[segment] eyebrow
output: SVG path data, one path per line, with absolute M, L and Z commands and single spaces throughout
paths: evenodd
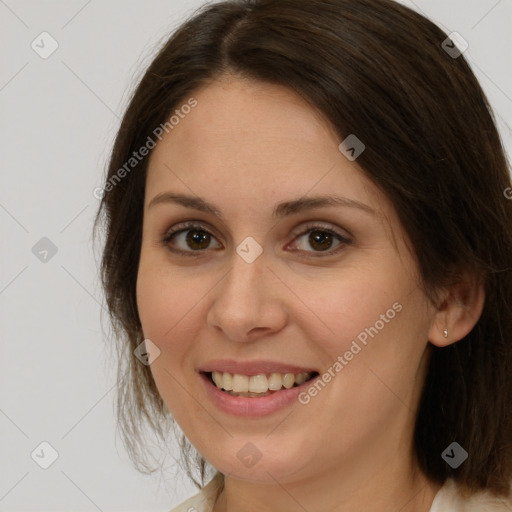
M 276 219 L 309 210 L 332 206 L 336 206 L 356 208 L 373 215 L 376 214 L 375 210 L 365 204 L 355 200 L 343 197 L 328 195 L 321 195 L 323 196 L 307 197 L 280 203 L 276 205 L 273 210 L 272 218 Z M 148 210 L 159 204 L 176 204 L 203 212 L 212 214 L 223 220 L 222 213 L 214 205 L 199 197 L 184 194 L 168 192 L 157 194 L 148 205 Z

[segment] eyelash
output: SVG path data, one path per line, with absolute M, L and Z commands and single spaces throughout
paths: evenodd
M 340 243 L 334 250 L 318 251 L 305 251 L 297 250 L 300 252 L 312 253 L 312 257 L 324 257 L 331 256 L 339 252 L 346 246 L 351 244 L 352 240 L 342 235 L 333 229 L 314 223 L 309 223 L 302 227 L 300 232 L 291 232 L 295 236 L 294 240 L 314 231 L 318 231 L 323 233 L 327 233 L 338 239 Z M 181 233 L 194 230 L 205 233 L 215 238 L 214 236 L 204 225 L 192 222 L 185 222 L 177 225 L 175 229 L 167 233 L 163 239 L 162 242 L 170 251 L 192 257 L 201 256 L 207 249 L 195 250 L 184 250 L 171 248 L 169 244 L 175 237 Z

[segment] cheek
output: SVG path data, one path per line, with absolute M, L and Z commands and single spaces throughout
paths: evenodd
M 187 354 L 191 348 L 190 340 L 196 335 L 189 328 L 198 324 L 192 320 L 198 309 L 194 308 L 201 296 L 198 290 L 186 285 L 176 275 L 171 279 L 161 262 L 157 262 L 141 257 L 137 283 L 137 303 L 140 320 L 145 338 L 150 340 L 160 349 L 160 355 L 150 364 L 150 370 L 160 395 L 174 418 L 186 427 L 195 408 L 190 403 L 190 395 L 182 388 L 185 381 L 184 374 L 189 369 L 186 364 Z
M 407 283 L 395 274 L 394 280 L 388 279 L 389 272 L 385 272 L 380 268 L 366 268 L 364 272 L 347 269 L 330 279 L 326 279 L 306 285 L 301 290 L 297 290 L 297 295 L 308 307 L 307 313 L 295 316 L 298 322 L 302 321 L 304 331 L 321 346 L 333 361 L 339 355 L 350 349 L 352 341 L 358 339 L 364 345 L 365 340 L 372 338 L 370 334 L 375 334 L 375 323 L 378 331 L 389 330 L 390 325 L 397 322 L 400 315 L 396 309 L 400 309 L 407 294 Z
M 343 403 L 351 407 L 366 407 L 366 413 L 370 415 L 385 404 L 392 406 L 396 398 L 389 390 L 404 398 L 415 385 L 414 381 L 427 343 L 429 321 L 426 312 L 426 299 L 409 273 L 398 265 L 381 262 L 383 263 L 365 267 L 364 272 L 354 269 L 329 280 L 322 280 L 322 287 L 316 283 L 306 286 L 299 292 L 309 307 L 305 314 L 295 316 L 312 349 L 320 356 L 326 384 L 331 390 L 328 394 L 333 406 Z M 312 390 L 304 395 L 302 403 L 308 403 L 316 397 L 317 390 Z M 354 403 L 355 390 L 358 397 Z
M 145 337 L 163 342 L 170 339 L 177 340 L 174 333 L 188 323 L 190 317 L 194 315 L 194 310 L 200 301 L 204 291 L 199 289 L 191 282 L 190 277 L 180 276 L 179 272 L 170 272 L 162 262 L 141 256 L 137 282 L 137 303 L 138 311 Z
M 315 342 L 322 350 L 323 373 L 324 381 L 330 389 L 330 393 L 324 395 L 325 400 L 331 401 L 332 411 L 342 403 L 350 410 L 360 409 L 363 413 L 357 417 L 358 421 L 365 417 L 381 418 L 396 406 L 401 406 L 397 396 L 406 401 L 417 384 L 416 378 L 427 343 L 429 320 L 426 309 L 426 299 L 418 288 L 414 289 L 411 281 L 394 274 L 394 281 L 383 279 L 379 282 L 373 279 L 364 283 L 345 281 L 341 289 L 337 287 L 326 288 L 322 298 L 316 297 L 318 315 L 322 320 L 322 335 L 318 332 Z M 324 388 L 320 385 L 317 392 L 313 390 L 303 397 L 302 403 L 309 403 Z M 310 339 L 314 337 L 313 329 L 314 317 L 309 314 L 311 327 L 308 331 Z M 314 407 L 322 405 L 320 399 Z
M 157 386 L 166 402 L 171 407 L 187 395 L 182 393 L 181 383 L 185 381 L 185 375 L 189 378 L 193 371 L 195 342 L 200 336 L 200 332 L 204 325 L 205 311 L 205 293 L 209 287 L 195 279 L 189 272 L 170 267 L 163 258 L 142 254 L 137 279 L 137 304 L 144 337 L 152 341 L 160 350 L 159 357 L 152 363 L 150 368 Z

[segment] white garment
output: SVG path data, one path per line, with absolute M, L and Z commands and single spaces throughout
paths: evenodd
M 197 494 L 187 500 L 177 507 L 171 510 L 170 512 L 211 512 L 215 503 L 216 499 L 222 488 L 224 479 L 221 473 L 217 472 L 209 483 Z
M 512 501 L 504 498 L 498 498 L 484 492 L 473 495 L 470 499 L 465 499 L 459 494 L 454 479 L 448 479 L 443 487 L 439 490 L 434 499 L 431 507 L 430 512 L 512 512 Z M 223 483 L 223 477 L 221 473 L 217 472 L 213 478 L 200 492 L 169 512 L 211 512 L 218 495 L 222 489 Z

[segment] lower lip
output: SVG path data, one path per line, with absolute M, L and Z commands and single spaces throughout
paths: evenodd
M 299 394 L 310 386 L 319 376 L 304 383 L 302 385 L 279 391 L 263 397 L 244 397 L 234 396 L 222 391 L 211 382 L 206 374 L 200 372 L 200 376 L 205 385 L 206 390 L 213 403 L 221 410 L 229 414 L 246 417 L 257 417 L 266 416 L 290 406 L 293 402 L 298 401 Z

